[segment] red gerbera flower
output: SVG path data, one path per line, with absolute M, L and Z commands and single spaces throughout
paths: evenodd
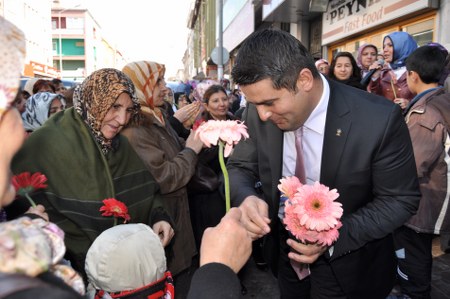
M 31 198 L 29 194 L 39 189 L 42 189 L 48 187 L 45 183 L 47 180 L 46 176 L 39 172 L 32 174 L 32 176 L 30 172 L 24 172 L 14 176 L 13 175 L 12 182 L 18 196 L 23 196 L 27 198 L 32 206 L 35 207 L 37 206 Z
M 113 216 L 114 218 L 114 225 L 116 225 L 118 217 L 123 218 L 125 223 L 130 220 L 130 216 L 128 213 L 128 209 L 126 205 L 122 202 L 117 200 L 114 198 L 103 199 L 104 206 L 101 207 L 99 211 L 103 212 L 101 216 Z

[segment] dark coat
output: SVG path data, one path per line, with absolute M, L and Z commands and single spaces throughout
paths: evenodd
M 398 105 L 364 91 L 346 86 L 330 80 L 330 96 L 326 119 L 320 178 L 321 183 L 338 190 L 344 213 L 339 237 L 335 244 L 333 253 L 330 258 L 328 251 L 324 254 L 342 289 L 349 298 L 384 298 L 390 292 L 394 282 L 396 263 L 391 233 L 415 213 L 420 199 L 420 195 L 412 147 L 407 128 Z M 269 216 L 271 220 L 271 233 L 264 238 L 264 255 L 276 274 L 280 247 L 278 232 L 279 220 L 277 216 L 280 194 L 277 187 L 282 174 L 283 144 L 283 132 L 271 122 L 263 122 L 259 119 L 255 106 L 250 103 L 243 118 L 248 127 L 250 138 L 239 143 L 228 161 L 232 203 L 236 207 L 249 195 L 259 196 L 254 187 L 256 182 L 261 181 L 263 196 L 269 207 Z M 311 264 L 311 275 L 314 276 L 314 264 Z

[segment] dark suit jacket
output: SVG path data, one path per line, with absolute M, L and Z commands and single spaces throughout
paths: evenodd
M 337 199 L 343 204 L 344 213 L 339 238 L 335 244 L 332 256 L 325 255 L 340 285 L 349 298 L 383 298 L 391 289 L 395 273 L 395 259 L 391 232 L 402 224 L 415 213 L 420 199 L 416 170 L 409 133 L 398 106 L 383 98 L 336 82 L 329 81 L 330 95 L 326 119 L 320 182 L 332 188 L 336 188 L 341 196 Z M 271 232 L 264 240 L 264 250 L 265 256 L 276 274 L 279 252 L 279 242 L 277 233 L 278 221 L 277 214 L 280 194 L 277 188 L 282 171 L 283 132 L 270 122 L 261 122 L 254 105 L 250 105 L 242 118 L 248 127 L 250 138 L 239 143 L 228 161 L 232 205 L 237 206 L 249 195 L 259 195 L 254 187 L 256 182 L 261 181 L 263 194 L 268 205 L 271 221 Z M 315 267 L 311 267 L 312 277 Z

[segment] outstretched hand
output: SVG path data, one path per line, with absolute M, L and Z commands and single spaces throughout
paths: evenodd
M 202 243 L 200 251 L 200 266 L 210 263 L 220 263 L 230 267 L 236 274 L 244 265 L 250 256 L 252 248 L 252 240 L 247 231 L 240 221 L 242 214 L 238 208 L 232 208 L 222 219 L 220 223 L 216 226 L 211 228 L 207 228 L 203 234 Z

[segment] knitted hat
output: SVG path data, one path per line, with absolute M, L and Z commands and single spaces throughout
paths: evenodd
M 159 238 L 150 227 L 144 224 L 121 224 L 106 230 L 95 239 L 87 254 L 85 268 L 89 282 L 95 289 L 110 292 L 118 292 L 140 288 L 162 278 L 166 270 L 166 260 L 163 247 Z

